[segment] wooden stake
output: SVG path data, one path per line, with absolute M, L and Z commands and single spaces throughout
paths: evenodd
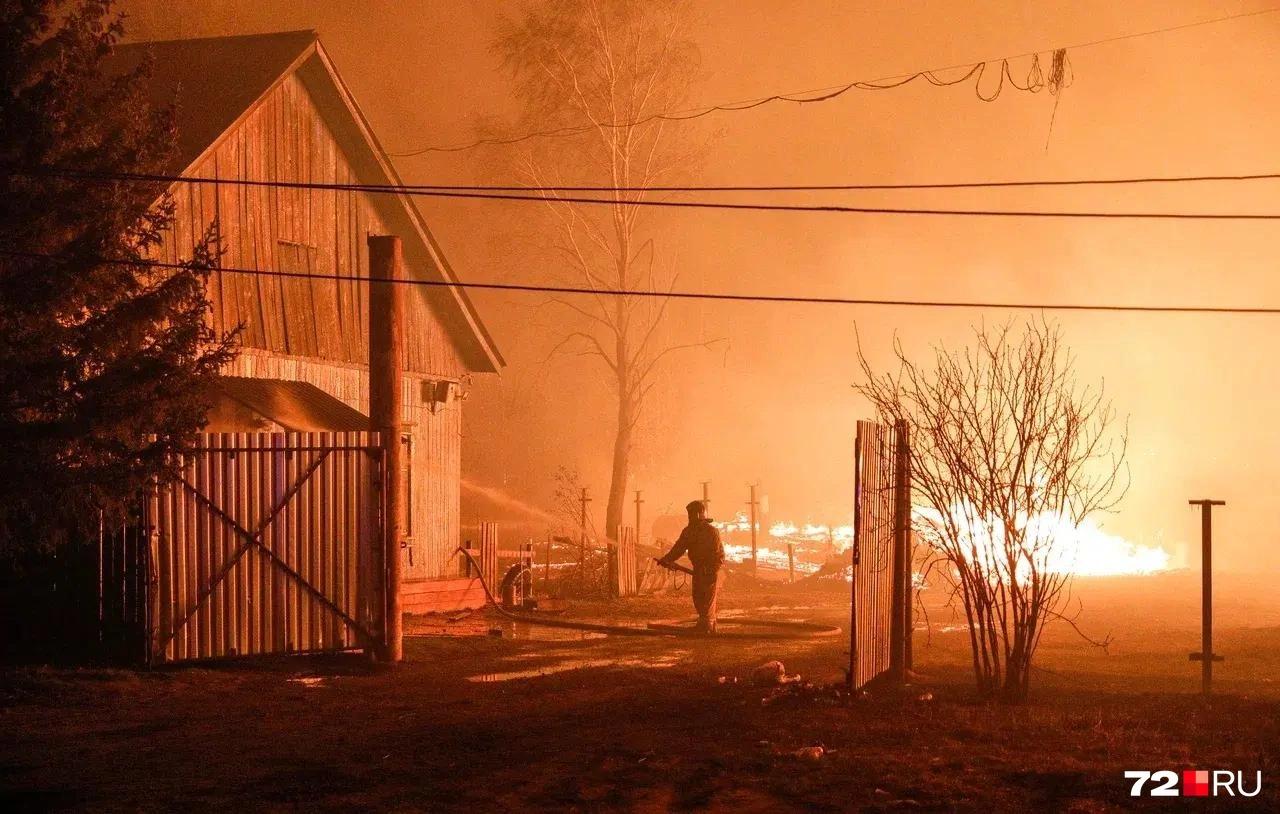
M 581 491 L 580 500 L 581 513 L 580 516 L 580 540 L 579 563 L 580 573 L 585 561 L 585 555 L 587 547 L 587 504 L 592 501 L 588 494 L 587 487 L 582 487 Z
M 401 601 L 404 485 L 403 448 L 400 439 L 402 428 L 403 362 L 403 303 L 401 287 L 393 281 L 403 279 L 402 245 L 399 237 L 371 235 L 367 238 L 370 266 L 369 343 L 370 360 L 369 393 L 371 428 L 381 434 L 384 482 L 383 501 L 383 534 L 384 606 L 382 660 L 394 663 L 403 660 L 403 625 Z
M 636 541 L 638 545 L 641 540 L 641 506 L 644 502 L 642 499 L 642 490 L 635 490 L 635 519 Z
M 756 573 L 758 568 L 757 527 L 757 508 L 759 503 L 756 497 L 756 486 L 753 484 L 749 484 L 749 492 L 750 522 L 751 526 L 750 531 L 752 559 L 752 569 L 753 577 Z
M 552 552 L 552 536 L 548 533 L 546 544 L 544 567 L 544 593 L 550 596 L 549 588 L 550 582 L 550 571 Z

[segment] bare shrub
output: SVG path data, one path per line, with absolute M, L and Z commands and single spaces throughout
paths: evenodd
M 895 340 L 896 372 L 876 374 L 859 345 L 859 358 L 865 381 L 854 388 L 871 402 L 882 422 L 906 421 L 911 437 L 913 527 L 918 540 L 944 565 L 936 571 L 949 581 L 967 616 L 978 690 L 1013 702 L 1027 698 L 1033 658 L 1047 622 L 1064 619 L 1060 611 L 1069 597 L 1077 528 L 1091 513 L 1113 509 L 1128 487 L 1124 463 L 1127 435 L 1101 385 L 1079 385 L 1070 352 L 1064 347 L 1059 329 L 1042 320 L 1030 320 L 1017 332 L 1012 325 L 974 328 L 975 344 L 957 352 L 935 347 L 931 363 L 913 362 Z

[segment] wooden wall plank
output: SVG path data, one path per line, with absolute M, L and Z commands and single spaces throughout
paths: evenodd
M 367 362 L 367 284 L 319 281 L 286 288 L 280 279 L 221 273 L 213 283 L 214 321 L 225 329 L 244 322 L 242 357 L 226 371 L 230 374 L 308 381 L 367 413 L 367 375 L 359 368 Z M 388 231 L 377 200 L 363 193 L 289 190 L 206 184 L 203 189 L 175 187 L 176 221 L 156 255 L 175 260 L 189 254 L 189 246 L 215 216 L 221 224 L 225 266 L 272 269 L 281 267 L 281 239 L 312 248 L 302 255 L 308 271 L 339 276 L 361 275 L 367 268 L 366 234 Z M 414 452 L 410 462 L 414 484 L 415 576 L 438 577 L 456 572 L 453 551 L 459 542 L 460 520 L 458 514 L 461 449 L 461 408 L 456 402 L 432 412 L 421 400 L 422 379 L 459 379 L 467 372 L 443 322 L 430 306 L 436 293 L 416 291 L 408 299 L 407 369 L 415 371 L 406 394 L 407 418 L 414 423 Z M 304 180 L 342 183 L 358 180 L 307 90 L 296 77 L 290 77 L 193 174 L 222 178 Z M 217 601 L 225 605 L 221 638 L 211 631 L 209 647 L 255 652 L 273 645 L 271 567 L 258 551 L 246 555 Z M 260 496 L 249 491 L 263 474 L 253 469 L 262 465 L 242 458 L 222 473 L 210 473 L 232 503 L 241 502 L 245 511 L 256 511 Z M 158 545 L 171 576 L 189 576 L 200 530 L 183 526 Z M 346 564 L 335 562 L 334 587 L 358 595 L 360 561 L 354 554 Z M 352 502 L 332 521 L 356 534 L 372 533 Z M 190 502 L 173 497 L 162 508 L 195 522 Z M 192 584 L 171 582 L 170 606 L 191 592 Z M 174 655 L 187 652 L 189 631 L 181 631 L 169 647 Z M 225 539 L 204 553 L 217 561 L 230 543 Z M 344 477 L 359 479 L 369 467 L 353 465 Z
M 280 240 L 310 247 L 318 270 L 349 276 L 366 271 L 365 236 L 389 232 L 375 197 L 361 193 L 255 187 L 191 193 L 185 184 L 175 189 L 176 221 L 161 254 L 183 255 L 216 214 L 226 234 L 225 266 L 278 269 Z M 219 276 L 220 306 L 213 315 L 222 329 L 244 321 L 244 346 L 315 358 L 361 363 L 367 359 L 367 285 L 351 284 L 331 288 L 327 282 L 264 278 L 234 279 L 231 274 Z M 288 77 L 193 174 L 214 177 L 347 183 L 358 179 L 307 90 L 296 77 Z M 406 364 L 410 371 L 450 378 L 459 378 L 467 370 L 445 325 L 430 303 L 445 293 L 417 291 L 408 298 Z M 426 264 L 430 260 L 410 254 L 411 263 Z

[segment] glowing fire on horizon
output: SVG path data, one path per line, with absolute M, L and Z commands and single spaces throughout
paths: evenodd
M 1020 520 L 1028 540 L 1044 544 L 1037 560 L 1043 571 L 1088 576 L 1146 575 L 1168 570 L 1172 567 L 1171 554 L 1161 546 L 1136 543 L 1105 531 L 1090 518 L 1077 525 L 1068 518 L 1053 511 Z M 812 573 L 822 565 L 818 560 L 846 552 L 854 541 L 853 525 L 798 524 L 783 521 L 774 523 L 757 540 L 759 562 L 762 566 L 783 569 L 788 568 L 788 547 L 794 550 L 796 572 Z M 965 548 L 971 548 L 979 559 L 989 559 L 1000 547 L 998 540 L 1003 539 L 1003 528 L 999 521 L 966 522 L 964 513 L 957 508 L 952 515 L 961 528 L 969 527 Z M 745 562 L 751 559 L 751 546 L 741 540 L 751 532 L 750 518 L 740 512 L 733 520 L 715 523 L 725 537 L 726 558 L 733 562 Z M 937 512 L 917 506 L 913 512 L 918 538 L 929 533 L 930 526 L 942 521 Z
M 1164 548 L 1135 543 L 1104 531 L 1090 517 L 1077 524 L 1069 517 L 1055 511 L 1045 511 L 1032 516 L 1020 515 L 1016 520 L 1027 555 L 1018 558 L 1017 568 L 1022 577 L 1030 572 L 1029 557 L 1043 573 L 1068 573 L 1080 576 L 1146 575 L 1170 569 L 1171 556 Z M 991 570 L 1007 569 L 1005 550 L 1005 526 L 997 517 L 981 517 L 958 506 L 951 509 L 950 524 L 961 531 L 960 549 L 967 559 Z M 926 537 L 944 527 L 944 518 L 935 510 L 916 506 L 913 512 L 917 533 Z

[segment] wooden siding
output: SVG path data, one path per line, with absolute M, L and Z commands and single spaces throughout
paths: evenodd
M 487 602 L 484 589 L 478 577 L 456 577 L 451 579 L 419 580 L 406 581 L 403 587 L 402 598 L 403 610 L 407 614 L 448 613 L 462 610 L 483 608 Z
M 403 392 L 403 412 L 407 430 L 412 436 L 410 461 L 412 486 L 409 502 L 412 512 L 412 564 L 406 555 L 403 574 L 407 580 L 456 576 L 460 567 L 454 552 L 460 541 L 460 497 L 462 402 L 457 399 L 434 406 L 423 398 L 424 378 L 412 374 L 405 377 Z M 368 374 L 366 369 L 354 364 L 329 363 L 246 349 L 224 372 L 230 375 L 309 382 L 367 415 L 368 411 Z
M 368 276 L 367 235 L 388 233 L 395 200 L 346 191 L 207 184 L 175 185 L 175 222 L 156 256 L 174 263 L 189 257 L 192 244 L 216 221 L 224 266 L 343 276 Z M 367 415 L 368 283 L 332 282 L 216 272 L 210 280 L 214 325 L 224 329 L 243 324 L 241 357 L 226 369 L 225 374 L 310 382 Z M 410 461 L 412 528 L 412 559 L 406 554 L 404 577 L 417 580 L 458 574 L 455 551 L 460 535 L 461 404 L 456 400 L 434 407 L 423 399 L 422 382 L 432 380 L 459 381 L 469 370 L 432 303 L 447 292 L 415 288 L 406 299 L 406 338 L 405 421 L 413 439 Z M 302 78 L 289 74 L 232 132 L 185 174 L 199 177 L 339 183 L 360 181 Z M 410 258 L 409 277 L 426 277 L 425 269 L 415 269 Z
M 223 266 L 305 272 L 343 277 L 368 275 L 367 234 L 389 234 L 387 208 L 399 204 L 360 192 L 207 184 L 175 185 L 176 218 L 159 256 L 172 263 L 188 257 L 192 245 L 215 221 L 219 224 Z M 295 356 L 354 363 L 366 362 L 368 284 L 219 273 L 211 279 L 214 324 L 223 329 L 243 324 L 243 346 Z M 302 79 L 288 75 L 237 128 L 186 173 L 197 177 L 314 182 L 343 184 L 360 182 Z M 447 292 L 416 288 L 406 301 L 406 369 L 412 372 L 456 379 L 467 369 L 432 301 Z M 409 267 L 409 277 L 426 277 L 426 270 Z

